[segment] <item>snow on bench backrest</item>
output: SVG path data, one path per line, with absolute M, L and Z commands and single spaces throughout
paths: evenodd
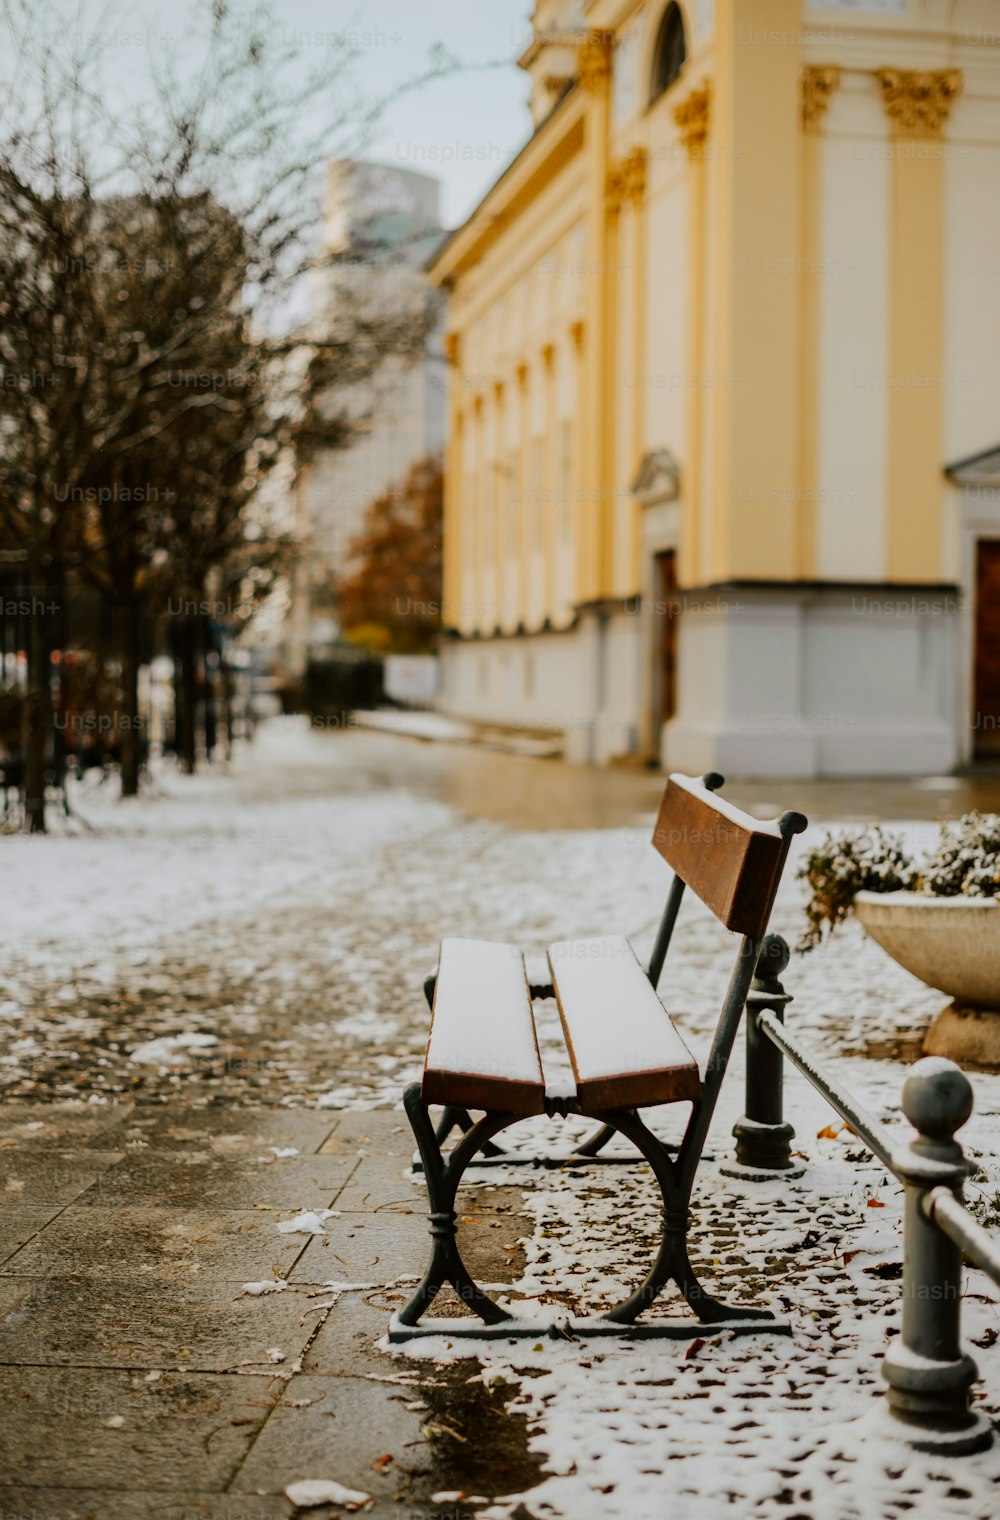
M 560 942 L 549 947 L 548 954 L 566 1042 L 569 1049 L 581 1104 L 593 1110 L 695 1099 L 701 1090 L 698 1068 L 636 958 L 628 941 L 620 935 Z
M 676 774 L 669 776 L 653 836 L 653 844 L 670 866 L 727 927 L 746 935 L 759 936 L 766 924 L 785 857 L 786 845 L 777 821 L 761 822 L 714 794 L 695 778 Z
M 427 1102 L 537 1114 L 543 1112 L 545 1087 L 522 954 L 515 946 L 503 943 L 453 938 L 442 940 L 422 1092 Z

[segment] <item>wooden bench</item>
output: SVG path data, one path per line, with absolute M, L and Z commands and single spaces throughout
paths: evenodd
M 456 1239 L 456 1192 L 465 1168 L 491 1150 L 499 1132 L 531 1116 L 579 1114 L 595 1118 L 600 1127 L 571 1160 L 594 1160 L 611 1135 L 622 1133 L 650 1165 L 663 1197 L 663 1227 L 657 1258 L 642 1285 L 601 1317 L 570 1322 L 574 1334 L 630 1327 L 670 1280 L 676 1283 L 699 1323 L 656 1320 L 640 1327 L 644 1333 L 689 1334 L 693 1328 L 776 1327 L 769 1312 L 724 1304 L 701 1288 L 686 1251 L 689 1207 L 694 1181 L 793 835 L 807 826 L 802 814 L 788 812 L 774 822 L 760 822 L 715 795 L 723 780 L 713 772 L 700 780 L 675 774 L 668 779 L 652 841 L 674 872 L 648 967 L 644 970 L 624 936 L 559 941 L 548 948 L 549 980 L 530 984 L 521 952 L 514 945 L 467 939 L 444 939 L 437 972 L 425 985 L 433 1017 L 422 1082 L 408 1087 L 403 1099 L 416 1139 L 429 1194 L 432 1256 L 421 1284 L 390 1325 L 391 1340 L 429 1333 L 539 1334 L 538 1321 L 519 1321 L 476 1284 L 461 1258 Z M 686 886 L 691 888 L 725 926 L 741 937 L 703 1074 L 656 992 Z M 570 1093 L 547 1089 L 534 1023 L 533 998 L 556 997 L 574 1082 Z M 690 1114 L 680 1148 L 668 1148 L 643 1121 L 639 1110 L 681 1102 L 691 1103 Z M 426 1312 L 447 1283 L 478 1318 L 426 1319 Z M 448 1152 L 444 1142 L 455 1128 L 462 1134 Z M 431 1105 L 445 1110 L 436 1128 L 430 1116 Z

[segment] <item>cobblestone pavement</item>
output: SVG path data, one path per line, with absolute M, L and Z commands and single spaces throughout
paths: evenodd
M 443 933 L 514 938 L 534 952 L 563 934 L 623 930 L 646 948 L 664 889 L 664 869 L 645 839 L 661 781 L 365 735 L 307 735 L 291 753 L 262 746 L 224 783 L 208 777 L 180 822 L 165 803 L 128 819 L 101 798 L 77 800 L 96 832 L 63 840 L 1 842 L 53 851 L 72 873 L 77 848 L 99 864 L 92 889 L 99 898 L 120 846 L 153 852 L 179 829 L 198 870 L 198 898 L 184 917 L 172 899 L 143 919 L 79 921 L 9 947 L 0 984 L 0 1371 L 7 1393 L 0 1445 L 0 1514 L 249 1518 L 291 1514 L 287 1484 L 324 1476 L 374 1496 L 373 1515 L 658 1516 L 776 1515 L 788 1520 L 903 1515 L 993 1516 L 1000 1470 L 991 1456 L 951 1468 L 863 1456 L 850 1420 L 878 1403 L 878 1361 L 898 1326 L 898 1194 L 797 1078 L 788 1080 L 790 1110 L 808 1171 L 801 1182 L 753 1188 L 718 1173 L 742 1099 L 739 1061 L 731 1074 L 700 1184 L 696 1251 L 706 1277 L 737 1299 L 767 1301 L 791 1319 L 794 1336 L 718 1346 L 496 1346 L 472 1362 L 433 1342 L 418 1356 L 378 1348 L 388 1320 L 426 1259 L 424 1201 L 407 1168 L 412 1144 L 397 1106 L 402 1084 L 418 1072 L 427 1020 L 419 985 Z M 643 1167 L 590 1173 L 494 1174 L 470 1193 L 462 1240 L 477 1274 L 521 1299 L 596 1305 L 641 1270 L 657 1220 Z M 789 1019 L 892 1124 L 904 1065 L 940 1002 L 850 927 L 830 946 L 791 963 Z M 697 1053 L 704 1053 L 728 970 L 722 931 L 692 904 L 667 983 L 667 1003 Z M 970 1274 L 965 1319 L 984 1375 L 983 1408 L 997 1416 L 996 1293 Z M 981 1075 L 967 1144 L 984 1162 L 978 1204 L 996 1204 L 1000 1079 Z M 910 820 L 967 805 L 965 790 L 909 788 Z M 301 1210 L 332 1210 L 324 1235 L 283 1234 L 276 1226 Z M 789 882 L 773 925 L 795 940 L 802 924 L 799 888 Z M 793 786 L 778 799 L 773 786 L 731 789 L 743 804 L 809 805 Z M 861 788 L 823 793 L 826 817 L 864 815 Z M 541 1030 L 546 1054 L 556 1049 L 550 1009 Z M 226 789 L 228 813 L 213 814 L 213 786 Z M 559 1141 L 552 1126 L 531 1143 Z

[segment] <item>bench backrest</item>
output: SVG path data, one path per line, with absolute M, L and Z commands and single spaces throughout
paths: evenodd
M 784 864 L 791 835 L 807 826 L 801 814 L 785 813 L 780 820 L 762 822 L 713 794 L 724 778 L 713 773 L 699 779 L 677 774 L 669 776 L 653 836 L 654 846 L 681 879 L 729 929 L 757 939 L 766 927 Z
M 797 812 L 785 812 L 777 821 L 762 823 L 713 794 L 725 783 L 722 776 L 712 772 L 699 779 L 677 774 L 668 779 L 652 842 L 675 872 L 646 973 L 653 987 L 657 988 L 685 888 L 689 886 L 726 927 L 742 935 L 704 1071 L 702 1091 L 682 1146 L 681 1163 L 701 1155 L 759 956 L 792 836 L 808 827 L 806 818 Z

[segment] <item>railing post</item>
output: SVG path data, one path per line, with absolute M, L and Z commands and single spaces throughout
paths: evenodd
M 933 1187 L 946 1186 L 959 1196 L 968 1168 L 954 1134 L 972 1114 L 972 1088 L 965 1074 L 949 1060 L 929 1056 L 915 1064 L 902 1087 L 902 1108 L 918 1135 L 893 1155 L 893 1167 L 905 1185 L 903 1296 L 901 1334 L 884 1359 L 882 1373 L 888 1384 L 889 1428 L 917 1451 L 962 1454 L 985 1449 L 993 1440 L 990 1422 L 970 1409 L 969 1391 L 978 1374 L 976 1364 L 959 1346 L 962 1252 L 925 1213 L 927 1195 Z
M 746 1007 L 746 1051 L 745 1112 L 732 1129 L 737 1142 L 735 1163 L 723 1165 L 721 1169 L 726 1174 L 752 1180 L 773 1180 L 777 1174 L 787 1178 L 801 1176 L 805 1170 L 790 1157 L 794 1130 L 783 1116 L 783 1055 L 759 1028 L 756 1017 L 766 1009 L 783 1022 L 784 1008 L 791 998 L 785 991 L 780 978 L 790 960 L 789 946 L 781 936 L 769 933 L 764 940 Z

